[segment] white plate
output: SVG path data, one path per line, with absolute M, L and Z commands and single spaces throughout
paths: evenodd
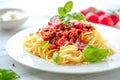
M 118 68 L 120 67 L 120 41 L 119 39 L 120 31 L 114 28 L 112 28 L 102 25 L 97 25 L 98 30 L 105 39 L 108 40 L 108 45 L 113 48 L 116 52 L 115 55 L 114 55 L 110 57 L 106 60 L 98 63 L 87 64 L 79 65 L 67 66 L 61 65 L 57 65 L 40 58 L 30 54 L 23 49 L 23 41 L 26 35 L 30 34 L 28 33 L 36 32 L 38 28 L 30 28 L 22 31 L 16 34 L 7 42 L 6 49 L 8 53 L 12 58 L 18 62 L 19 62 L 27 66 L 40 70 L 46 71 L 59 73 L 74 74 L 85 74 L 99 72 L 106 71 Z

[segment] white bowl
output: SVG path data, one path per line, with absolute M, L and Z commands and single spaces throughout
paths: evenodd
M 15 29 L 19 27 L 25 23 L 28 18 L 28 16 L 24 10 L 13 8 L 6 8 L 4 9 L 0 9 L 0 28 L 5 29 Z M 11 17 L 10 18 L 10 16 L 11 16 Z

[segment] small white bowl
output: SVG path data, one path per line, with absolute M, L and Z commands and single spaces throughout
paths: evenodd
M 0 9 L 0 28 L 3 29 L 7 29 L 7 30 L 11 29 L 15 29 L 19 27 L 25 23 L 28 18 L 28 16 L 24 10 L 13 8 L 7 8 L 3 9 Z M 12 14 L 12 12 L 13 12 L 13 13 Z

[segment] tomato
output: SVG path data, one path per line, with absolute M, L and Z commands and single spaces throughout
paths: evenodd
M 99 23 L 102 24 L 110 26 L 113 26 L 113 22 L 111 18 L 106 15 L 101 15 L 99 18 Z
M 87 11 L 89 12 L 93 12 L 96 11 L 96 8 L 92 6 L 88 7 Z
M 94 14 L 96 13 L 91 13 L 91 12 L 87 14 L 86 17 L 87 21 L 94 22 L 94 23 L 98 23 L 98 15 Z
M 86 10 L 81 10 L 80 13 L 83 13 L 81 14 L 85 15 L 89 12 Z
M 119 14 L 118 16 L 117 12 L 113 11 L 110 13 L 108 13 L 102 10 L 99 10 L 92 6 L 89 7 L 80 11 L 81 13 L 85 15 L 87 21 L 91 22 L 98 23 L 110 26 L 114 26 L 118 23 L 120 19 L 119 18 Z M 80 28 L 79 23 L 78 25 L 77 23 L 76 28 Z M 102 15 L 103 15 L 103 16 L 102 17 Z M 106 15 L 106 16 L 105 17 L 105 15 Z
M 105 15 L 105 12 L 101 10 L 96 13 L 98 16 Z
M 115 25 L 119 22 L 119 18 L 118 14 L 114 13 L 110 14 L 109 16 L 112 20 L 113 21 L 113 25 Z

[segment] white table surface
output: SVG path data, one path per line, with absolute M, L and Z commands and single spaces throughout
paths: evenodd
M 37 0 L 0 0 L 0 8 L 12 7 L 16 8 L 20 8 L 25 10 L 29 13 L 30 17 L 26 23 L 18 29 L 12 30 L 7 31 L 3 30 L 0 28 L 0 68 L 11 69 L 18 73 L 20 76 L 21 77 L 17 80 L 120 80 L 120 68 L 110 71 L 98 73 L 90 74 L 86 74 L 82 75 L 78 74 L 60 74 L 47 72 L 34 69 L 23 65 L 15 61 L 10 57 L 9 56 L 6 51 L 5 48 L 6 43 L 10 37 L 11 37 L 16 33 L 20 31 L 29 27 L 38 27 L 43 24 L 43 25 L 46 24 L 50 16 L 52 16 L 57 13 L 56 12 L 57 7 L 61 6 L 68 0 L 58 0 L 60 1 L 54 0 L 45 0 L 43 1 L 41 0 L 41 2 Z M 120 8 L 119 0 L 110 1 L 106 0 L 106 1 L 101 0 L 101 2 L 98 0 L 90 0 L 86 1 L 80 0 L 75 0 L 74 3 L 76 4 L 74 9 L 72 10 L 75 11 L 76 11 L 86 7 L 89 6 L 93 5 L 98 8 L 101 9 L 107 10 L 109 8 L 114 9 L 112 10 Z M 120 29 L 120 23 L 114 28 Z M 12 65 L 15 64 L 15 66 Z M 85 4 L 82 3 L 84 2 Z M 105 6 L 100 6 L 103 5 Z

